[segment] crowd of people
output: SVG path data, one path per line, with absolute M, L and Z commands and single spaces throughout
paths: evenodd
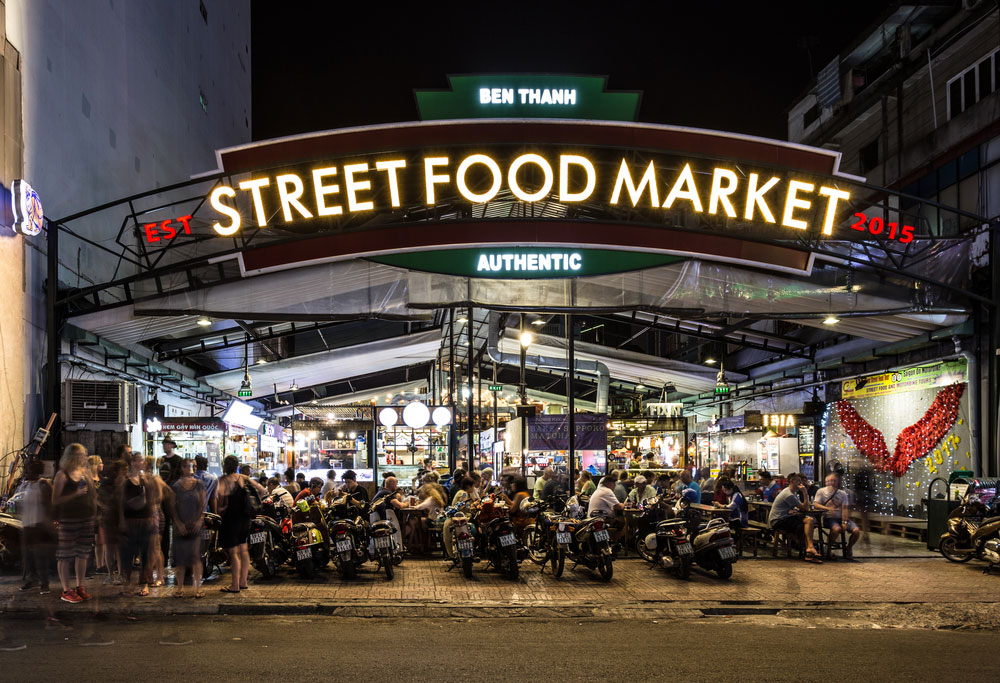
M 176 443 L 168 437 L 162 441 L 164 456 L 157 460 L 122 445 L 111 459 L 89 454 L 83 444 L 69 444 L 64 450 L 51 480 L 42 477 L 45 468 L 41 461 L 28 461 L 19 489 L 22 524 L 23 591 L 37 590 L 42 595 L 51 593 L 49 569 L 54 558 L 62 602 L 79 603 L 93 598 L 86 585 L 90 568 L 108 584 L 120 586 L 121 595 L 149 596 L 151 588 L 165 585 L 168 564 L 176 569 L 176 596 L 184 597 L 189 580 L 191 596 L 203 598 L 201 550 L 205 512 L 221 515 L 219 543 L 227 552 L 233 573 L 232 584 L 221 589 L 227 592 L 246 590 L 249 567 L 248 542 L 251 509 L 246 500 L 251 488 L 259 497 L 267 494 L 265 487 L 239 471 L 239 461 L 231 455 L 224 459 L 221 478 L 209 473 L 207 458 L 185 459 L 175 453 Z

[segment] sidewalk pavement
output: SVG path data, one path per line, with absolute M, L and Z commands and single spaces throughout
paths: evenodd
M 60 601 L 56 582 L 50 595 L 40 596 L 34 591 L 20 592 L 18 577 L 0 577 L 0 610 L 7 613 L 113 613 L 139 615 L 198 614 L 284 614 L 319 613 L 358 616 L 539 616 L 562 617 L 649 615 L 659 613 L 752 613 L 764 611 L 773 614 L 782 609 L 877 609 L 890 603 L 931 604 L 958 614 L 968 605 L 990 605 L 1000 616 L 1000 571 L 984 575 L 982 563 L 954 564 L 915 545 L 908 556 L 897 557 L 879 556 L 880 548 L 859 546 L 857 562 L 835 561 L 816 565 L 763 553 L 758 558 L 744 557 L 736 565 L 730 581 L 696 568 L 685 582 L 634 557 L 617 561 L 612 582 L 606 583 L 584 567 L 571 572 L 569 562 L 560 580 L 528 561 L 523 562 L 519 581 L 510 581 L 477 563 L 474 580 L 465 580 L 460 570 L 446 571 L 449 565 L 439 558 L 406 558 L 390 582 L 369 563 L 353 581 L 344 581 L 331 567 L 312 582 L 302 581 L 287 567 L 273 581 L 255 580 L 256 571 L 251 572 L 250 589 L 237 595 L 221 593 L 218 588 L 228 584 L 228 571 L 207 581 L 205 599 L 174 598 L 174 586 L 153 588 L 150 597 L 119 597 L 119 586 L 104 585 L 96 578 L 88 587 L 95 599 L 75 606 Z

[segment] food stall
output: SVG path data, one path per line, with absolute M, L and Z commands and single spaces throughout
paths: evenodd
M 392 471 L 402 485 L 409 485 L 422 467 L 426 458 L 433 457 L 439 465 L 448 461 L 448 446 L 449 430 L 453 428 L 451 409 L 446 406 L 428 406 L 417 400 L 402 406 L 380 406 L 375 408 L 378 420 L 376 451 L 378 455 L 377 468 L 381 472 Z
M 647 454 L 653 454 L 654 468 L 644 465 L 642 469 L 676 469 L 684 466 L 687 437 L 687 419 L 678 415 L 635 418 L 612 419 L 608 424 L 608 433 L 612 448 L 609 454 L 609 469 L 629 469 L 636 458 L 642 459 Z
M 170 437 L 177 444 L 175 452 L 185 458 L 194 458 L 200 455 L 207 458 L 209 471 L 217 475 L 222 474 L 222 460 L 226 453 L 227 424 L 220 419 L 216 418 L 182 417 L 168 417 L 159 422 L 159 430 L 151 431 L 149 422 L 144 422 L 143 426 L 150 443 L 147 452 L 158 458 L 164 455 L 162 444 L 163 438 Z

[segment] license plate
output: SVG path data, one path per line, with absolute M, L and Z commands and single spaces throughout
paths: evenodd
M 375 537 L 374 544 L 376 548 L 381 549 L 391 548 L 392 542 L 391 536 L 383 536 L 379 537 Z
M 500 536 L 499 540 L 502 547 L 507 547 L 515 544 L 516 540 L 513 534 L 505 534 Z
M 306 560 L 312 558 L 312 549 L 307 547 L 307 548 L 298 549 L 296 553 L 296 560 Z
M 594 540 L 598 542 L 603 542 L 609 540 L 609 534 L 607 530 L 602 530 L 594 531 Z
M 564 545 L 571 543 L 571 534 L 568 532 L 557 532 L 556 537 L 557 543 Z
M 737 555 L 735 548 L 732 546 L 722 546 L 719 550 L 720 557 L 725 560 L 728 559 L 735 559 Z
M 689 543 L 682 543 L 678 545 L 678 551 L 680 555 L 688 555 L 693 554 L 693 549 Z
M 264 544 L 266 537 L 266 532 L 258 532 L 250 535 L 250 539 L 249 540 L 251 545 Z
M 460 555 L 463 557 L 470 557 L 473 553 L 474 547 L 472 541 L 468 540 L 464 540 L 457 543 Z
M 336 550 L 338 553 L 343 552 L 348 552 L 352 550 L 353 546 L 352 541 L 349 539 L 345 540 L 336 542 Z

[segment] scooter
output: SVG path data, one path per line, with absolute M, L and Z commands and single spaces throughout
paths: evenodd
M 575 563 L 573 568 L 581 564 L 592 570 L 596 570 L 604 581 L 610 581 L 613 576 L 613 567 L 614 555 L 610 541 L 610 530 L 608 522 L 605 518 L 597 516 L 585 519 L 577 523 L 567 523 L 567 530 L 571 531 L 572 541 L 566 548 L 568 557 Z
M 728 579 L 732 576 L 733 566 L 738 559 L 732 532 L 727 522 L 719 517 L 702 525 L 700 512 L 689 507 L 689 501 L 683 497 L 678 504 L 679 517 L 685 521 L 689 539 L 694 551 L 693 561 L 707 570 L 716 572 L 721 579 Z
M 506 505 L 491 495 L 481 500 L 475 508 L 473 520 L 479 532 L 478 536 L 480 556 L 486 557 L 491 565 L 510 579 L 515 580 L 519 577 L 519 566 L 518 545 L 514 527 L 507 513 Z
M 326 525 L 316 500 L 311 496 L 298 502 L 293 513 L 292 533 L 294 554 L 291 559 L 300 575 L 306 579 L 314 579 L 318 570 L 326 566 L 330 560 L 329 537 L 324 533 Z
M 989 563 L 983 573 L 989 573 L 996 565 L 1000 564 L 1000 518 L 996 505 L 992 510 L 982 503 L 977 494 L 969 492 L 959 506 L 949 514 L 947 532 L 941 536 L 939 548 L 943 556 L 950 561 L 963 564 L 973 558 L 983 560 Z
M 680 579 L 689 579 L 691 565 L 694 558 L 694 549 L 687 536 L 687 523 L 682 519 L 668 519 L 657 523 L 654 531 L 646 535 L 642 542 L 642 547 L 646 551 L 643 555 L 651 564 L 651 568 L 658 566 L 674 571 Z
M 450 506 L 443 513 L 449 518 L 446 522 L 445 545 L 446 554 L 452 563 L 448 570 L 450 571 L 461 564 L 465 578 L 473 578 L 473 564 L 475 560 L 475 539 L 470 521 L 464 511 L 467 505 Z
M 225 550 L 219 546 L 218 537 L 222 522 L 221 516 L 210 512 L 205 512 L 202 533 L 202 546 L 201 559 L 203 567 L 203 578 L 209 578 L 215 570 L 225 564 L 228 560 Z
M 288 561 L 291 549 L 283 533 L 282 525 L 288 517 L 288 512 L 284 506 L 279 504 L 270 496 L 262 500 L 262 514 L 251 519 L 248 549 L 252 566 L 267 579 L 273 578 L 277 573 L 278 568 Z
M 368 531 L 360 514 L 363 510 L 362 504 L 348 494 L 343 493 L 331 502 L 326 511 L 325 517 L 331 534 L 331 542 L 333 546 L 333 561 L 343 578 L 352 579 L 356 577 L 358 567 L 367 561 Z
M 396 540 L 396 536 L 399 532 L 398 527 L 394 522 L 396 518 L 395 514 L 389 508 L 387 497 L 382 497 L 369 506 L 370 531 L 369 531 L 370 541 L 367 545 L 369 554 L 377 563 L 379 568 L 384 569 L 388 581 L 394 579 L 394 568 L 402 562 L 403 550 Z

